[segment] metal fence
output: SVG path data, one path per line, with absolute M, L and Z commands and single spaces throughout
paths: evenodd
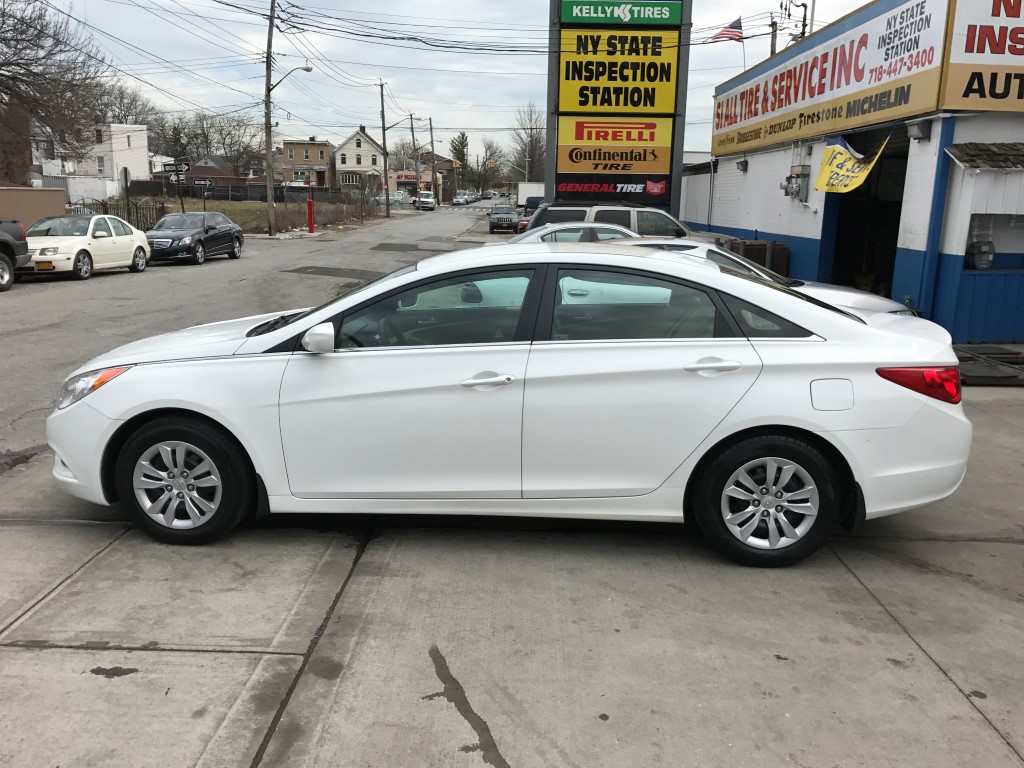
M 109 200 L 86 200 L 79 204 L 71 206 L 73 213 L 81 215 L 100 214 L 116 216 L 128 222 L 137 229 L 145 231 L 151 229 L 156 222 L 168 212 L 168 206 L 162 201 L 149 201 L 135 202 L 130 200 L 126 201 L 122 199 L 111 199 Z

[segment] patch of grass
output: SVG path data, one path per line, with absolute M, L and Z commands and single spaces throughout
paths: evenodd
M 206 200 L 206 211 L 221 213 L 242 227 L 243 232 L 250 234 L 267 233 L 267 203 L 255 201 Z M 361 221 L 359 206 L 333 203 L 316 203 L 314 209 L 316 226 L 358 223 Z M 307 213 L 305 201 L 295 202 L 277 203 L 275 208 L 277 228 L 282 231 L 290 229 L 304 229 L 307 225 Z M 203 199 L 184 198 L 185 212 L 203 211 Z M 165 200 L 169 213 L 182 210 L 177 198 Z M 363 212 L 366 218 L 376 218 L 375 206 L 366 206 Z

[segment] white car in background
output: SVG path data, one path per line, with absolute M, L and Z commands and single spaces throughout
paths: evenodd
M 702 259 L 613 246 L 541 244 L 469 250 L 429 258 L 312 309 L 213 323 L 134 342 L 92 359 L 66 378 L 46 426 L 57 484 L 75 496 L 100 504 L 124 503 L 138 527 L 163 543 L 200 544 L 224 537 L 258 507 L 274 513 L 391 513 L 511 515 L 680 522 L 692 514 L 711 544 L 738 562 L 766 567 L 795 563 L 820 548 L 836 522 L 846 526 L 931 503 L 954 493 L 964 476 L 973 430 L 962 409 L 958 362 L 945 329 L 919 318 L 879 314 L 864 320 L 760 278 L 740 276 Z
M 615 241 L 640 237 L 635 232 L 619 225 L 603 223 L 570 222 L 545 225 L 522 233 L 506 241 L 488 245 L 499 245 L 535 243 L 577 243 Z
M 149 260 L 149 247 L 145 234 L 118 217 L 106 215 L 74 215 L 50 217 L 39 220 L 25 231 L 31 260 L 16 270 L 16 275 L 68 272 L 76 279 L 86 280 L 97 270 L 127 268 L 133 272 L 144 272 Z

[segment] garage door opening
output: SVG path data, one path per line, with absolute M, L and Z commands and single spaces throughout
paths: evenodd
M 904 124 L 894 127 L 843 135 L 849 146 L 860 154 L 871 157 L 892 132 L 886 149 L 865 181 L 859 188 L 848 193 L 828 195 L 828 203 L 837 206 L 835 249 L 831 282 L 850 286 L 889 297 L 891 293 L 908 160 L 909 138 Z

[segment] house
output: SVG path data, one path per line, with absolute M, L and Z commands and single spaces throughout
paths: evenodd
M 163 165 L 172 163 L 176 160 L 172 157 L 154 153 L 150 153 L 149 156 L 150 168 L 151 174 L 158 174 L 163 172 Z
M 305 140 L 283 140 L 281 148 L 275 159 L 275 170 L 280 169 L 280 175 L 284 183 L 309 180 L 312 186 L 328 186 L 333 180 L 333 146 L 327 140 L 318 140 L 314 135 Z
M 151 176 L 148 147 L 148 129 L 146 125 L 124 124 L 104 124 L 93 127 L 95 146 L 81 158 L 62 158 L 65 175 L 89 176 L 117 180 L 122 168 L 127 168 L 133 180 L 149 180 Z
M 353 185 L 372 192 L 381 188 L 384 151 L 381 145 L 366 133 L 366 127 L 361 125 L 358 130 L 351 135 L 334 150 L 334 162 L 338 185 L 344 186 Z

